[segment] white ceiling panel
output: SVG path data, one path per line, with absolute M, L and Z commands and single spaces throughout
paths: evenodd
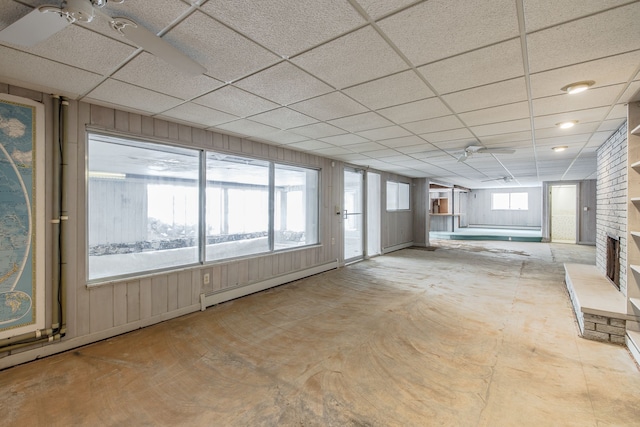
M 421 137 L 431 143 L 439 142 L 454 141 L 463 139 L 469 141 L 475 141 L 476 139 L 472 133 L 468 129 L 464 128 L 465 129 L 458 129 L 438 132 L 425 134 L 422 134 Z
M 285 107 L 284 107 L 258 114 L 250 117 L 251 120 L 272 126 L 282 129 L 285 129 L 307 125 L 317 122 L 317 120 L 293 110 Z
M 344 146 L 366 142 L 368 142 L 367 138 L 354 134 L 350 133 L 346 134 L 321 138 L 322 141 L 338 146 Z
M 420 145 L 424 147 L 424 146 L 431 145 L 423 139 L 417 136 L 413 135 L 412 136 L 408 136 L 383 140 L 378 142 L 384 145 L 391 148 L 395 148 Z
M 425 98 L 431 97 L 435 94 L 428 87 L 416 74 L 413 70 L 409 70 L 397 74 L 352 87 L 342 91 L 364 105 L 374 110 L 382 108 L 418 100 Z
M 416 134 L 429 133 L 440 131 L 460 128 L 465 127 L 456 115 L 449 115 L 451 116 L 441 117 L 433 119 L 423 120 L 403 124 L 404 128 Z
M 314 150 L 318 155 L 322 156 L 335 158 L 336 156 L 353 154 L 351 151 L 341 147 L 331 147 L 327 148 Z
M 313 46 L 338 36 L 364 23 L 364 19 L 344 0 L 310 0 L 258 2 L 250 0 L 236 0 L 232 1 L 210 0 L 202 6 L 202 10 L 215 17 L 250 38 L 260 40 L 263 45 L 282 56 L 292 56 Z
M 440 94 L 444 94 L 514 78 L 524 75 L 523 62 L 520 39 L 513 39 L 508 41 L 470 52 L 423 66 L 418 69 L 435 89 Z
M 258 138 L 252 138 L 279 144 L 289 144 L 302 141 L 309 138 L 287 131 L 278 130 L 270 133 L 261 134 Z
M 261 123 L 254 122 L 250 120 L 244 119 L 235 121 L 216 126 L 217 129 L 225 130 L 233 133 L 239 135 L 245 135 L 254 136 L 276 132 L 279 129 L 269 126 L 265 125 Z
M 625 122 L 625 120 L 623 119 L 614 119 L 612 120 L 607 120 L 602 122 L 598 128 L 596 132 L 601 133 L 605 133 L 610 136 L 612 131 L 613 132 L 620 128 Z
M 308 151 L 309 150 L 313 151 L 321 149 L 334 148 L 331 144 L 324 142 L 316 140 L 308 140 L 304 141 L 290 144 L 286 145 L 290 148 L 304 150 Z
M 536 129 L 551 128 L 555 127 L 559 123 L 570 121 L 577 121 L 581 124 L 596 122 L 600 122 L 604 120 L 609 111 L 610 107 L 600 107 L 585 110 L 566 112 L 557 114 L 542 116 L 538 116 L 534 118 L 534 125 Z
M 352 132 L 356 132 L 390 126 L 394 123 L 379 115 L 372 112 L 367 113 L 344 117 L 339 119 L 331 120 L 330 123 L 346 131 Z
M 563 0 L 561 3 L 556 0 L 523 0 L 524 8 L 525 24 L 527 32 L 532 32 L 540 29 L 558 24 L 564 21 L 568 21 L 587 16 L 614 7 L 630 2 L 627 0 Z
M 318 139 L 347 133 L 341 129 L 326 123 L 316 123 L 291 129 L 290 131 L 297 134 L 311 138 Z
M 558 138 L 571 135 L 587 134 L 595 132 L 597 130 L 599 123 L 593 122 L 591 123 L 579 123 L 573 127 L 569 129 L 562 129 L 558 127 L 547 128 L 539 129 L 535 131 L 536 135 L 536 142 L 545 138 Z
M 400 124 L 433 118 L 452 114 L 451 112 L 441 100 L 437 98 L 430 98 L 384 109 L 378 111 L 379 113 L 395 123 Z
M 621 83 L 626 83 L 635 73 L 640 62 L 640 50 L 624 54 L 610 57 L 534 74 L 531 75 L 531 83 L 532 97 L 535 98 L 564 94 L 561 88 L 571 83 L 590 80 L 595 82 L 593 88 L 613 85 Z
M 536 116 L 547 115 L 570 111 L 576 111 L 610 105 L 616 100 L 624 88 L 624 85 L 614 85 L 612 86 L 602 87 L 589 90 L 585 92 L 573 95 L 565 94 L 536 99 L 533 100 L 533 111 Z
M 209 127 L 236 120 L 239 117 L 193 103 L 186 103 L 163 112 L 161 118 L 176 119 L 193 124 L 198 124 L 203 127 Z
M 56 93 L 74 99 L 96 87 L 104 78 L 100 75 L 29 54 L 22 54 L 18 51 L 4 46 L 0 46 L 0 78 L 8 83 L 25 86 L 48 93 Z
M 343 88 L 394 73 L 408 68 L 408 66 L 372 27 L 368 26 L 359 30 L 316 48 L 292 59 L 294 63 L 337 88 Z M 340 63 L 340 66 L 336 66 L 336 62 Z
M 495 123 L 498 121 L 510 121 L 529 117 L 529 105 L 527 101 L 511 104 L 459 114 L 459 118 L 468 126 L 474 126 Z
M 382 150 L 366 151 L 366 155 L 372 158 L 381 160 L 382 161 L 389 161 L 385 159 L 394 159 L 398 156 L 405 157 L 405 156 L 392 149 L 380 149 Z
M 507 134 L 511 134 L 528 131 L 531 129 L 530 120 L 528 119 L 523 119 L 477 126 L 471 127 L 471 131 L 480 138 L 492 135 Z
M 614 119 L 626 119 L 627 117 L 627 106 L 623 104 L 617 104 L 612 107 L 610 112 L 609 113 L 606 118 L 607 120 Z
M 589 61 L 639 49 L 640 45 L 640 28 L 637 19 L 640 14 L 640 3 L 636 3 L 618 8 L 527 35 L 527 41 L 530 71 L 533 73 L 578 63 Z M 615 23 L 615 31 L 612 31 L 612 23 Z
M 136 57 L 115 73 L 112 75 L 116 79 L 148 89 L 167 94 L 181 99 L 188 100 L 199 96 L 221 87 L 224 83 L 220 81 L 204 75 L 194 76 L 189 76 L 169 66 L 162 60 L 148 53 L 144 52 Z
M 370 140 L 383 140 L 408 136 L 410 135 L 410 132 L 406 130 L 399 126 L 391 126 L 388 127 L 370 130 L 358 132 L 359 135 Z
M 219 80 L 229 82 L 237 80 L 251 73 L 267 67 L 281 59 L 272 53 L 200 12 L 195 12 L 166 34 L 165 38 L 189 56 L 207 68 L 206 74 Z
M 416 2 L 416 0 L 357 0 L 357 2 L 371 18 L 378 19 L 383 16 Z
M 354 144 L 347 147 L 354 152 L 359 153 L 365 153 L 373 151 L 377 151 L 386 149 L 386 147 L 376 142 L 365 142 L 367 143 Z
M 524 78 L 518 78 L 450 94 L 442 96 L 455 112 L 461 113 L 485 108 L 514 103 L 527 100 L 528 97 Z
M 620 103 L 624 103 L 631 102 L 640 101 L 640 81 L 633 81 L 621 96 L 619 100 Z
M 235 85 L 247 91 L 271 100 L 282 105 L 286 105 L 314 97 L 331 92 L 333 88 L 287 61 L 284 61 L 267 69 L 252 75 L 235 83 Z
M 413 64 L 417 66 L 509 39 L 518 35 L 518 26 L 515 2 L 508 0 L 496 0 L 489 2 L 478 0 L 431 0 L 419 4 L 380 21 L 379 24 L 382 29 L 409 59 Z M 421 43 L 415 42 L 421 39 Z
M 193 102 L 238 116 L 243 117 L 254 115 L 265 111 L 277 108 L 279 105 L 239 89 L 232 86 L 226 86 L 215 91 L 194 99 Z
M 87 99 L 115 105 L 120 105 L 126 108 L 151 114 L 156 114 L 170 109 L 183 102 L 182 100 L 125 83 L 112 79 L 108 79 L 93 90 L 87 95 Z
M 343 94 L 339 92 L 332 92 L 318 97 L 290 105 L 290 108 L 307 115 L 323 121 L 334 119 L 345 116 L 353 115 L 367 111 L 367 109 Z

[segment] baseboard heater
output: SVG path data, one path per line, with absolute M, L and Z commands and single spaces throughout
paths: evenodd
M 262 281 L 237 287 L 220 290 L 210 294 L 200 294 L 201 311 L 204 311 L 207 307 L 258 292 L 310 276 L 334 269 L 338 268 L 338 260 L 324 264 L 275 277 Z

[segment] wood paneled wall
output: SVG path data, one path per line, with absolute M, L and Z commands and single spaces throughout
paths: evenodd
M 43 345 L 47 348 L 20 350 L 0 360 L 0 367 L 6 367 L 146 326 L 200 309 L 200 295 L 251 284 L 333 262 L 342 263 L 342 215 L 335 215 L 334 208 L 342 204 L 342 184 L 343 163 L 286 148 L 253 141 L 111 108 L 70 100 L 68 119 L 68 138 L 63 158 L 63 214 L 69 217 L 63 224 L 63 258 L 62 273 L 66 288 L 66 335 L 61 342 Z M 315 246 L 186 268 L 87 286 L 87 231 L 86 144 L 87 129 L 96 130 L 196 148 L 214 150 L 321 169 L 320 195 L 320 244 Z M 381 172 L 381 198 L 382 248 L 391 248 L 412 243 L 414 211 L 386 212 L 386 180 L 390 179 L 411 184 L 411 179 Z M 52 98 L 48 95 L 0 83 L 0 91 L 37 100 L 45 104 L 47 119 L 47 218 L 51 218 L 52 133 Z M 52 294 L 49 286 L 46 297 L 47 325 L 51 325 Z M 47 230 L 46 241 L 49 248 L 53 243 L 51 231 Z M 47 260 L 47 282 L 51 276 L 52 260 Z M 203 274 L 210 274 L 210 284 L 203 285 Z
M 523 227 L 541 227 L 542 221 L 542 191 L 541 187 L 531 187 L 527 188 L 515 188 L 475 189 L 470 192 L 468 198 L 468 225 Z M 491 193 L 499 193 L 521 192 L 529 193 L 528 210 L 524 211 L 513 211 L 501 210 L 493 211 L 491 208 Z

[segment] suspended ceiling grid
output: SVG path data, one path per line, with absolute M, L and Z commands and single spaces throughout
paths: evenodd
M 128 17 L 155 32 L 207 68 L 206 74 L 195 77 L 185 75 L 119 36 L 103 21 L 71 25 L 32 48 L 0 43 L 0 81 L 244 137 L 412 177 L 426 177 L 471 188 L 506 185 L 532 186 L 547 181 L 595 178 L 596 149 L 626 120 L 625 103 L 640 99 L 640 1 L 591 0 L 427 0 L 315 0 L 231 1 L 129 0 L 121 4 L 108 3 L 104 13 Z M 30 12 L 33 7 L 56 0 L 13 0 L 0 3 L 0 30 Z M 517 150 L 514 154 L 475 154 L 465 162 L 458 162 L 462 150 L 470 145 Z M 569 96 L 560 88 L 580 80 L 596 81 L 589 91 Z M 567 120 L 578 121 L 575 127 L 564 131 L 555 124 Z M 551 147 L 568 146 L 563 153 L 551 151 Z M 508 185 L 498 178 L 514 177 Z

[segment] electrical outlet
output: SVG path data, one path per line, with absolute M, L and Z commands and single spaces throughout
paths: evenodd
M 210 283 L 210 275 L 209 273 L 205 273 L 203 276 L 203 282 L 206 286 L 207 285 Z

